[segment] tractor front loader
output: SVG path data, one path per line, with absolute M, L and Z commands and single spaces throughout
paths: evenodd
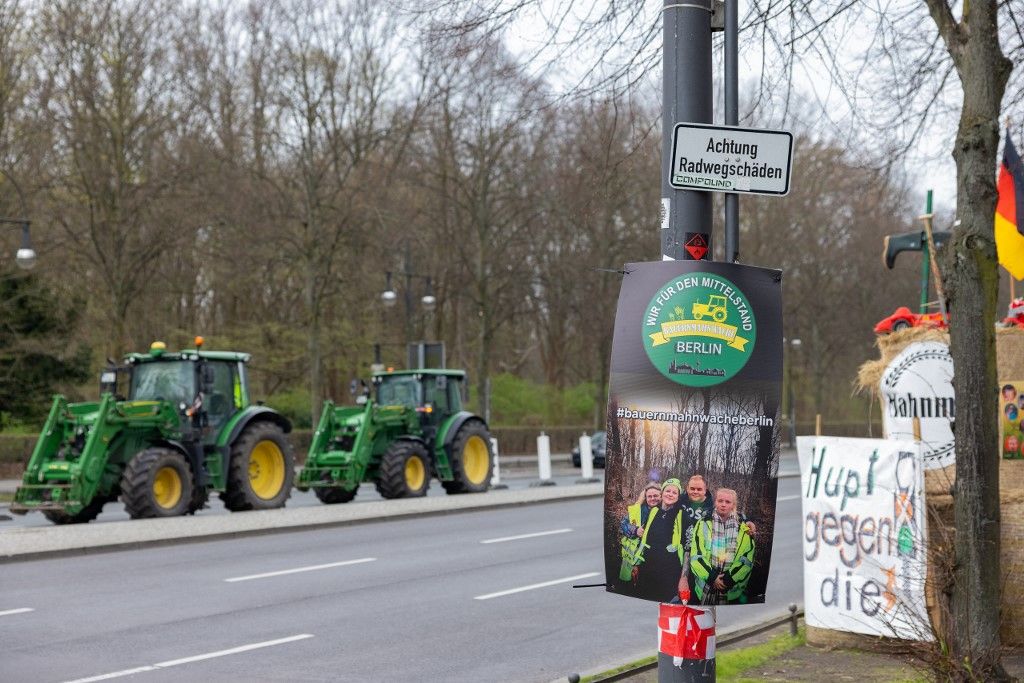
M 267 407 L 250 404 L 245 369 L 248 353 L 201 351 L 202 339 L 197 337 L 196 349 L 166 354 L 164 345 L 157 341 L 148 354 L 129 354 L 123 367 L 109 369 L 102 374 L 100 402 L 70 403 L 62 396 L 56 396 L 10 509 L 16 515 L 38 510 L 56 524 L 88 522 L 99 515 L 104 505 L 121 497 L 131 518 L 165 517 L 193 513 L 205 506 L 209 492 L 218 491 L 227 509 L 234 511 L 283 507 L 290 493 L 295 468 L 291 447 L 285 436 L 292 428 L 287 419 Z M 118 377 L 127 377 L 127 397 L 118 396 Z
M 483 492 L 489 488 L 492 471 L 490 435 L 484 420 L 475 414 L 462 410 L 462 385 L 465 374 L 457 370 L 423 370 L 379 373 L 373 377 L 377 399 L 362 396 L 363 405 L 338 407 L 331 401 L 326 401 L 303 468 L 295 485 L 301 490 L 311 489 L 322 502 L 330 504 L 349 502 L 354 498 L 361 483 L 373 483 L 384 498 L 416 497 L 426 495 L 431 477 L 438 477 L 447 493 Z

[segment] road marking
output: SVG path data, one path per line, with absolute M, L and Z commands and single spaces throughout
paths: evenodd
M 801 498 L 801 495 L 797 494 L 799 495 L 793 495 L 777 498 L 777 502 L 799 499 L 797 498 Z
M 284 644 L 314 637 L 314 634 L 299 634 L 290 637 L 250 644 L 224 650 L 174 660 L 170 660 L 152 665 L 139 667 L 66 682 L 67 683 L 89 683 L 132 675 L 138 673 L 171 667 L 218 657 L 236 654 L 248 651 Z
M 291 569 L 224 579 L 225 582 L 238 582 L 272 577 L 319 570 L 331 568 L 358 564 L 376 561 L 377 558 L 360 558 L 360 559 L 317 565 L 302 567 Z
M 0 616 L 12 615 L 14 614 L 25 613 L 34 611 L 34 608 L 17 608 L 1 611 L 0 612 Z
M 557 579 L 549 581 L 530 585 L 474 597 L 475 600 L 486 600 L 522 592 L 531 590 L 593 577 L 598 576 L 599 572 L 592 572 L 590 573 Z
M 550 535 L 572 532 L 574 529 L 568 528 L 554 530 L 504 537 L 489 539 L 480 541 L 481 544 L 487 544 L 498 543 L 516 540 L 532 538 Z

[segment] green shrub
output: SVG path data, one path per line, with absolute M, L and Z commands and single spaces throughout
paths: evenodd
M 295 388 L 274 394 L 268 397 L 265 402 L 267 406 L 279 411 L 291 421 L 295 429 L 312 429 L 311 419 L 310 396 L 309 391 L 303 388 Z
M 587 424 L 592 422 L 595 408 L 594 394 L 596 389 L 592 383 L 584 383 L 562 390 L 550 385 L 536 383 L 504 372 L 491 378 L 491 423 L 497 424 L 533 426 L 567 424 Z

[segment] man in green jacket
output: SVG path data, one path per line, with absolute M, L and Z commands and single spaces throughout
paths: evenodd
M 741 522 L 736 512 L 738 496 L 734 490 L 722 488 L 717 491 L 715 498 L 715 510 L 710 518 L 699 521 L 695 527 L 690 549 L 690 568 L 694 578 L 694 591 L 699 604 L 741 604 L 747 602 L 746 587 L 753 569 L 754 543 L 746 523 Z

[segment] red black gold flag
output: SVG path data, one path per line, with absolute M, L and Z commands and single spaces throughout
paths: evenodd
M 995 217 L 995 237 L 999 262 L 1016 279 L 1024 279 L 1024 167 L 1007 130 L 1002 162 L 997 180 L 998 198 Z

